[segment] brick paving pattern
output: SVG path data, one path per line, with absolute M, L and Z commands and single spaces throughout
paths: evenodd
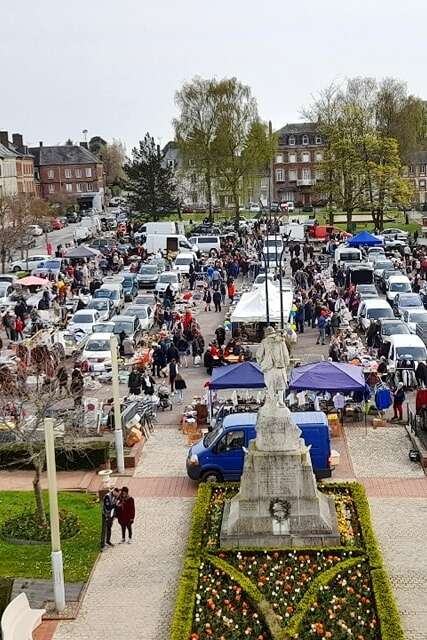
M 185 436 L 179 431 L 177 426 L 172 429 L 157 429 L 149 438 L 145 446 L 140 460 L 135 472 L 135 477 L 152 477 L 156 476 L 165 477 L 173 477 L 182 476 L 186 477 L 186 471 L 185 462 L 189 447 L 186 443 Z

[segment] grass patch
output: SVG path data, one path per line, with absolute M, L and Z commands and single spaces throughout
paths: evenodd
M 86 581 L 99 552 L 100 540 L 101 519 L 100 508 L 93 498 L 85 494 L 75 493 L 59 493 L 59 508 L 67 510 L 77 515 L 80 523 L 80 532 L 71 539 L 62 541 L 62 546 L 64 565 L 64 577 L 66 581 L 73 582 Z M 42 544 L 22 545 L 10 544 L 0 539 L 0 576 L 25 577 L 30 578 L 47 579 L 51 578 L 51 551 L 50 544 Z M 8 520 L 28 509 L 34 509 L 34 500 L 32 492 L 3 491 L 0 495 L 0 527 Z M 47 508 L 48 500 L 47 492 L 43 492 L 43 498 Z

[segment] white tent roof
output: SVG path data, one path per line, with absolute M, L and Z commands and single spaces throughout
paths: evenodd
M 231 322 L 266 322 L 265 285 L 255 290 L 243 294 L 234 311 L 231 317 Z M 268 291 L 269 311 L 270 321 L 275 322 L 280 322 L 280 289 L 268 280 Z M 293 302 L 293 293 L 289 291 L 283 291 L 283 301 L 284 321 L 288 321 L 289 315 L 291 311 Z

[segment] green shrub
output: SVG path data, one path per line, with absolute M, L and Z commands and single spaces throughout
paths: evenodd
M 371 577 L 378 617 L 380 622 L 381 636 L 381 640 L 405 640 L 405 636 L 401 627 L 400 618 L 392 592 L 390 581 L 387 574 L 384 569 L 371 569 Z
M 14 579 L 13 578 L 5 577 L 0 577 L 0 619 L 11 599 Z
M 73 470 L 96 469 L 107 463 L 109 459 L 109 443 L 106 441 L 97 441 L 84 442 L 77 447 L 65 449 L 59 445 L 55 447 L 56 457 L 56 465 L 58 470 Z M 29 459 L 27 446 L 22 443 L 11 443 L 0 446 L 0 469 L 12 470 L 15 469 L 32 469 L 33 466 Z M 44 447 L 41 443 L 37 446 Z
M 48 512 L 45 523 L 40 523 L 36 513 L 32 510 L 26 509 L 18 515 L 6 521 L 1 528 L 1 536 L 6 539 L 25 540 L 32 542 L 50 542 L 50 521 Z M 59 519 L 60 535 L 63 540 L 73 537 L 79 533 L 80 527 L 77 515 L 63 509 L 59 511 Z

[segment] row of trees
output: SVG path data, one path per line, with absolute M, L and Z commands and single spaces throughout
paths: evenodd
M 356 78 L 348 81 L 344 87 L 331 86 L 324 90 L 304 114 L 319 125 L 319 129 L 327 145 L 324 160 L 319 166 L 323 179 L 317 186 L 318 192 L 326 195 L 330 212 L 335 207 L 342 209 L 347 213 L 347 224 L 351 223 L 352 212 L 361 206 L 371 211 L 376 228 L 383 229 L 384 210 L 390 205 L 397 205 L 404 209 L 410 208 L 414 196 L 411 184 L 403 175 L 402 169 L 411 152 L 421 149 L 426 143 L 426 115 L 424 103 L 420 99 L 407 95 L 405 84 L 393 79 L 387 79 L 379 83 L 372 78 Z

